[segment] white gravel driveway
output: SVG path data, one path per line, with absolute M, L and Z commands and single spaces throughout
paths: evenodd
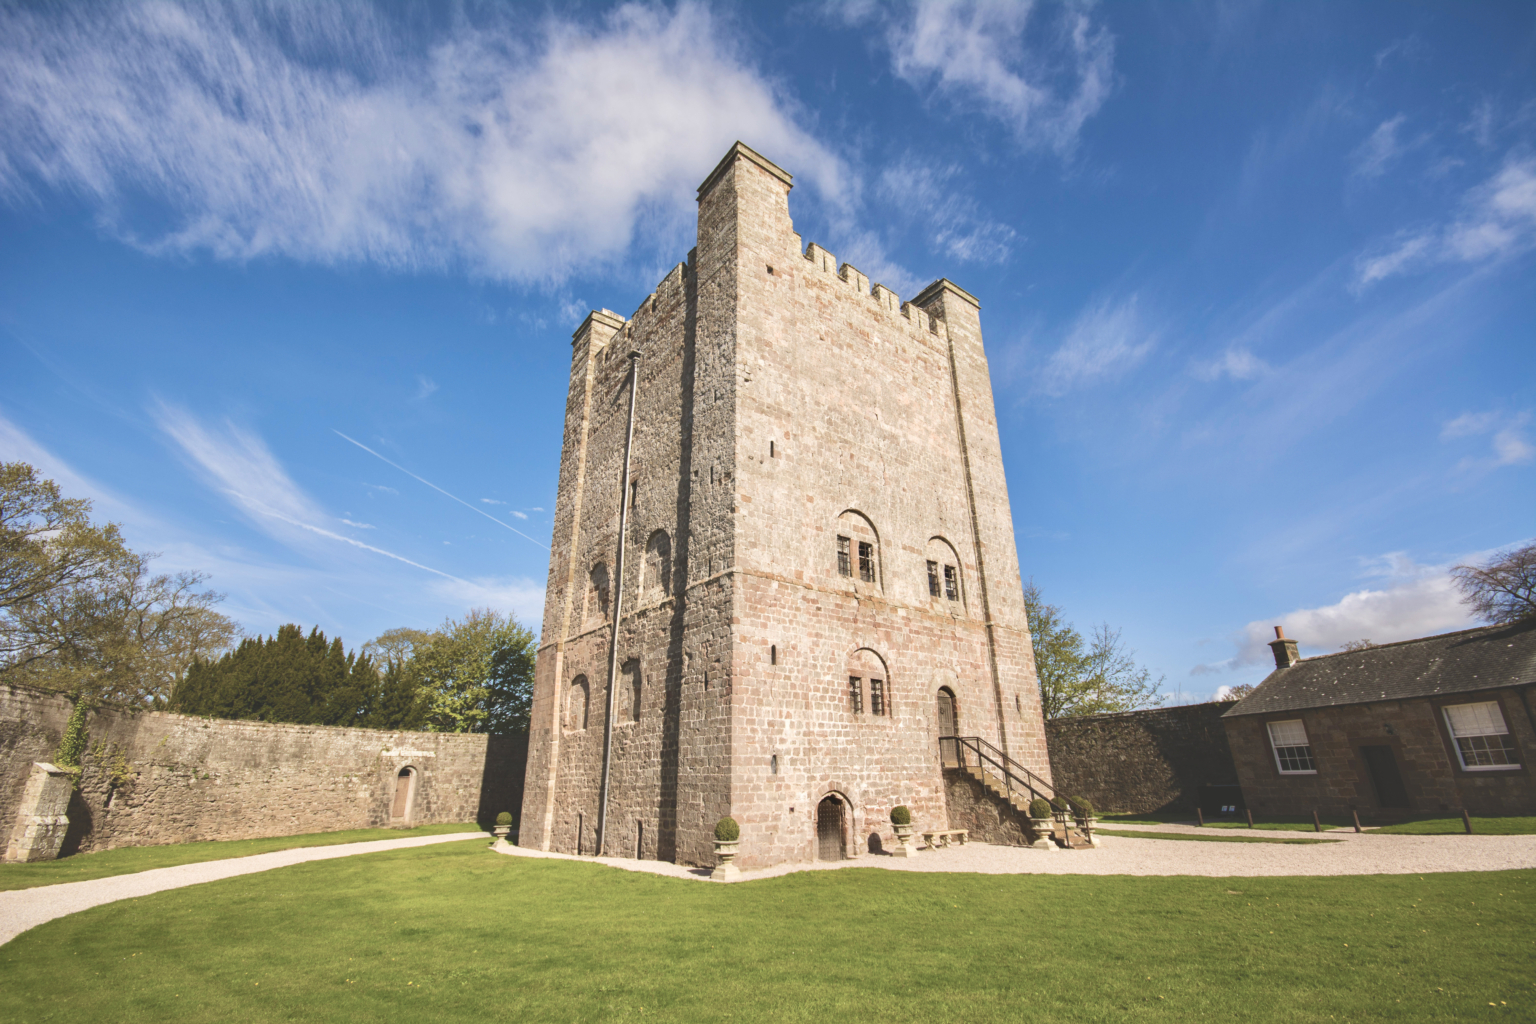
M 46 921 L 103 904 L 157 892 L 312 861 L 473 839 L 486 841 L 487 835 L 478 831 L 431 836 L 371 841 L 321 847 L 299 848 L 249 856 L 168 867 L 97 879 L 56 884 L 0 893 L 0 945 L 19 934 Z
M 761 870 L 743 871 L 738 881 L 749 881 L 801 871 L 864 867 L 910 871 L 951 871 L 996 874 L 1099 874 L 1156 876 L 1185 875 L 1217 877 L 1398 874 L 1461 871 L 1491 871 L 1536 867 L 1536 836 L 1441 835 L 1435 836 L 1376 835 L 1334 832 L 1321 834 L 1257 830 L 1216 830 L 1177 825 L 1124 826 L 1124 831 L 1175 832 L 1209 835 L 1247 835 L 1274 838 L 1327 838 L 1340 842 L 1305 844 L 1176 841 L 1103 835 L 1100 849 L 1046 851 L 975 843 L 922 852 L 902 860 L 885 855 L 865 855 L 835 863 L 785 864 Z M 504 847 L 497 852 L 517 856 L 583 860 L 625 869 L 683 878 L 706 879 L 708 872 L 663 862 L 575 856 Z

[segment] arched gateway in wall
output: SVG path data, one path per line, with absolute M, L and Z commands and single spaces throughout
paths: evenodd
M 846 858 L 845 834 L 845 803 L 834 793 L 823 798 L 818 805 L 816 821 L 817 831 L 817 859 L 823 861 L 839 861 Z

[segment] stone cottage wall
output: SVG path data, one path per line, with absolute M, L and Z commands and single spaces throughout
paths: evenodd
M 1057 719 L 1045 724 L 1049 755 L 1059 793 L 1088 798 L 1100 811 L 1138 813 L 1179 810 L 1192 812 L 1200 799 L 1201 786 L 1234 784 L 1239 781 L 1221 716 L 1236 702 L 1226 701 L 1132 712 Z
M 101 708 L 88 716 L 89 747 L 79 792 L 71 799 L 64 853 L 133 846 L 288 835 L 385 825 L 477 821 L 489 824 L 501 810 L 519 815 L 527 737 L 405 732 L 208 719 L 167 713 Z M 52 760 L 71 711 L 68 701 L 48 692 L 0 685 L 0 823 L 8 832 L 15 820 L 33 763 Z M 396 777 L 404 766 L 418 771 L 415 794 L 407 821 L 390 817 Z

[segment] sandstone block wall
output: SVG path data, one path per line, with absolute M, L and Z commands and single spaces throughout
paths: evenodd
M 1363 816 L 1381 814 L 1383 809 L 1360 749 L 1363 745 L 1391 747 L 1411 806 L 1396 812 L 1458 814 L 1464 808 L 1474 815 L 1536 815 L 1536 784 L 1531 776 L 1530 759 L 1536 755 L 1536 732 L 1520 692 L 1514 688 L 1480 693 L 1459 693 L 1447 700 L 1423 698 L 1224 719 L 1244 796 L 1254 812 L 1303 817 L 1316 809 L 1325 814 L 1345 814 L 1357 809 Z M 1469 771 L 1462 769 L 1444 721 L 1443 705 L 1497 700 L 1521 754 L 1522 766 L 1513 770 Z M 1280 774 L 1269 743 L 1267 721 L 1302 720 L 1312 749 L 1317 774 Z
M 1105 812 L 1147 813 L 1176 810 L 1194 812 L 1203 785 L 1237 783 L 1238 775 L 1221 717 L 1236 702 L 1230 701 L 1112 714 L 1057 719 L 1047 723 L 1046 732 L 1058 793 L 1088 798 L 1097 810 Z
M 789 175 L 738 147 L 700 187 L 697 247 L 627 319 L 596 311 L 575 334 L 545 617 L 538 664 L 522 842 L 560 851 L 592 850 L 598 808 L 612 628 L 602 589 L 615 594 L 620 509 L 629 503 L 614 712 L 608 853 L 712 864 L 711 827 L 725 813 L 742 823 L 740 867 L 815 858 L 817 804 L 830 795 L 843 802 L 848 853 L 866 849 L 871 834 L 890 840 L 889 810 L 905 802 L 919 821 L 946 821 L 945 788 L 938 758 L 938 693 L 945 688 L 956 699 L 959 733 L 983 736 L 1049 780 L 1050 772 L 976 299 L 943 280 L 907 304 L 794 232 L 788 209 Z M 841 535 L 873 545 L 874 579 L 839 574 L 836 539 Z M 630 352 L 639 352 L 631 491 L 620 494 L 630 394 Z M 930 595 L 927 563 L 955 566 L 957 598 Z M 885 686 L 885 714 L 875 716 L 867 687 L 875 677 Z M 851 710 L 849 676 L 865 680 L 864 711 Z
M 88 716 L 89 747 L 79 792 L 71 799 L 64 853 L 131 846 L 286 835 L 364 827 L 480 820 L 488 825 L 501 810 L 518 815 L 527 740 L 523 737 L 402 732 L 205 719 L 174 714 L 103 708 Z M 33 762 L 51 760 L 69 718 L 70 703 L 55 695 L 15 686 L 0 686 L 0 821 L 9 833 L 19 811 Z M 406 766 L 417 770 L 416 788 L 406 817 L 391 815 L 397 774 Z

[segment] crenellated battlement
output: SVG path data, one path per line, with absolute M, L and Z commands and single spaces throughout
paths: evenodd
M 868 277 L 848 263 L 838 264 L 836 257 L 817 243 L 811 242 L 805 249 L 802 255 L 813 267 L 846 284 L 850 285 L 860 294 L 870 299 L 874 307 L 907 319 L 915 329 L 932 334 L 942 334 L 942 322 L 931 316 L 922 308 L 912 302 L 902 302 L 896 293 L 882 284 L 871 285 Z

